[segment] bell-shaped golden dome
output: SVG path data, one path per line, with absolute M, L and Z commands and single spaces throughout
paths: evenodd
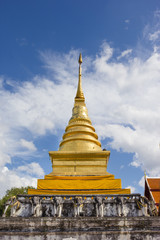
M 81 73 L 81 71 L 82 55 L 80 53 L 79 60 L 79 78 L 77 92 L 73 109 L 72 110 L 72 116 L 67 127 L 66 126 L 65 132 L 63 136 L 63 140 L 61 142 L 59 146 L 59 151 L 102 151 L 101 147 L 101 143 L 98 141 L 98 137 L 93 126 L 92 125 L 91 121 L 88 115 L 88 111 L 85 104 L 85 100 L 82 88 Z

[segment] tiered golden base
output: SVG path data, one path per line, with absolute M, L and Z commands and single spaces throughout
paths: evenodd
M 114 179 L 114 175 L 109 174 L 105 176 L 55 176 L 54 175 L 52 179 L 39 179 L 37 189 L 29 189 L 27 194 L 68 194 L 120 194 L 130 194 L 130 189 L 122 189 L 121 186 L 121 179 Z
M 29 195 L 82 195 L 99 194 L 129 194 L 131 193 L 130 189 L 116 189 L 112 190 L 114 189 L 106 190 L 108 189 L 102 190 L 85 190 L 87 191 L 82 190 L 78 191 L 74 190 L 76 191 L 65 190 L 59 191 L 61 190 L 47 190 L 33 189 L 29 189 L 28 192 Z

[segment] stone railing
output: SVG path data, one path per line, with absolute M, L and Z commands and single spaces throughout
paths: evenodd
M 132 217 L 143 216 L 154 216 L 154 210 L 151 203 L 149 202 L 147 198 L 143 197 L 139 194 L 130 194 L 128 195 L 69 195 L 71 196 L 65 195 L 18 195 L 17 198 L 13 198 L 8 201 L 6 205 L 6 210 L 9 205 L 11 205 L 11 217 L 30 217 L 32 216 L 37 217 L 111 217 L 122 216 L 127 217 L 134 216 Z

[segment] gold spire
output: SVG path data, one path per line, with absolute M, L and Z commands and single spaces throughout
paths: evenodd
M 62 151 L 102 151 L 101 147 L 101 143 L 98 141 L 98 137 L 93 126 L 92 125 L 91 121 L 88 115 L 88 111 L 85 103 L 85 99 L 83 93 L 82 87 L 81 72 L 82 56 L 80 53 L 79 60 L 79 78 L 77 92 L 73 109 L 72 110 L 72 116 L 67 127 L 66 126 L 65 132 L 63 136 L 63 139 L 59 146 L 59 150 Z
M 82 54 L 80 52 L 79 59 L 79 61 L 78 61 L 80 65 L 82 62 Z
M 79 58 L 79 62 L 78 60 L 79 64 L 79 78 L 77 91 L 76 98 L 79 98 L 84 99 L 84 96 L 82 88 L 81 73 L 81 69 L 82 59 L 82 55 L 80 52 Z

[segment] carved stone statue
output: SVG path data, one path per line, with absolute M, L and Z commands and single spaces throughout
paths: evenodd
M 82 197 L 75 197 L 74 202 L 74 214 L 75 218 L 77 216 L 79 216 L 83 214 L 83 202 Z
M 34 208 L 33 216 L 36 217 L 41 217 L 42 215 L 42 207 L 41 203 L 42 199 L 41 201 L 40 197 L 34 197 L 34 202 L 36 205 Z
M 49 199 L 49 202 L 48 200 L 44 207 L 44 210 L 43 215 L 45 216 L 52 217 L 50 216 L 55 216 L 56 214 L 56 203 L 55 199 L 51 198 L 53 199 Z
M 140 196 L 137 200 L 136 198 L 136 204 L 138 211 L 139 209 L 138 214 L 138 216 L 149 216 L 151 214 L 150 209 L 149 202 L 147 198 L 145 197 Z
M 55 209 L 56 207 L 55 211 L 56 209 L 55 214 L 56 216 L 61 217 L 63 206 L 63 201 L 62 197 L 56 197 L 55 200 L 56 204 L 55 202 Z
M 16 196 L 12 196 L 14 197 L 11 197 L 11 217 L 15 217 L 19 216 L 19 214 L 18 210 L 20 209 L 21 205 L 21 204 L 16 198 Z
M 5 207 L 2 217 L 6 217 L 6 213 L 9 206 L 12 204 L 11 199 L 12 198 L 8 199 L 5 205 Z
M 118 216 L 125 216 L 124 207 L 124 198 L 119 196 L 116 198 L 117 206 L 117 212 Z
M 96 206 L 96 216 L 99 217 L 99 216 L 102 217 L 104 216 L 104 207 L 103 198 L 101 197 L 97 197 L 95 198 Z

